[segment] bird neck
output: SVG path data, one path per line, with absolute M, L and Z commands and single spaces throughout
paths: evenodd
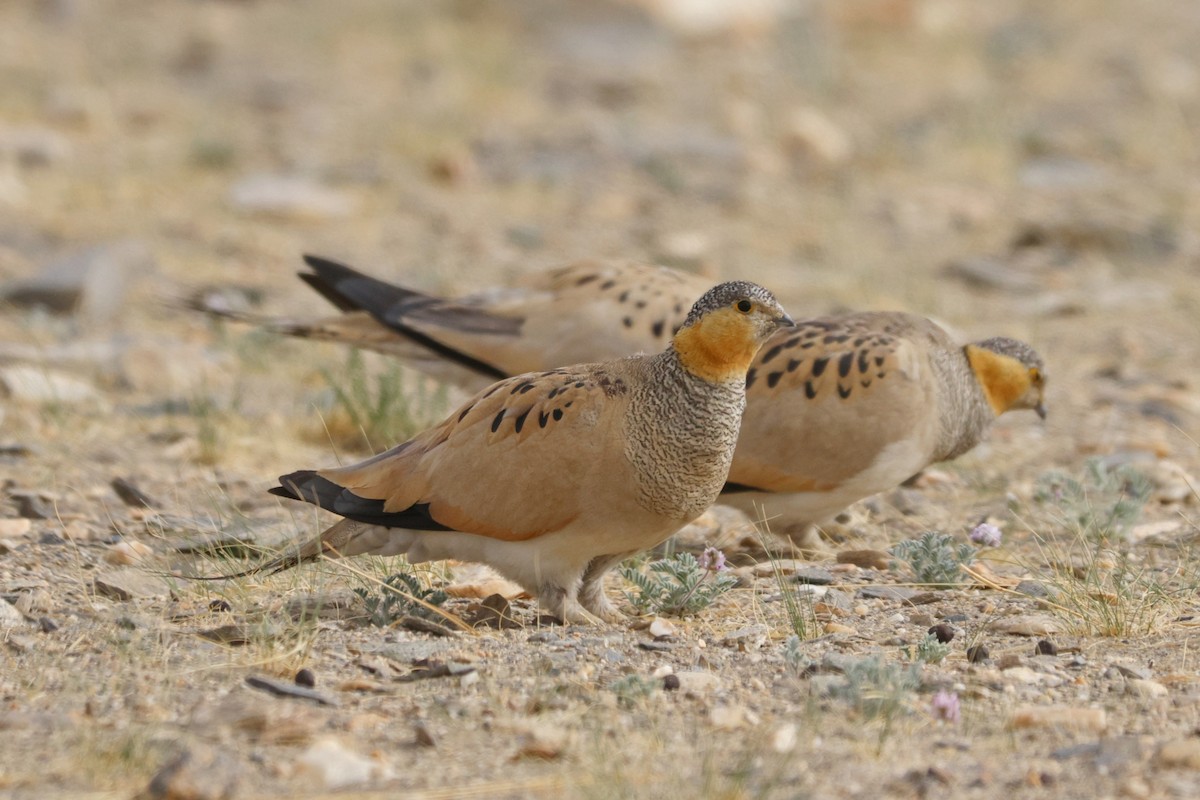
M 1011 409 L 1016 402 L 1026 393 L 1030 385 L 1029 370 L 1019 361 L 1009 356 L 999 354 L 985 348 L 969 344 L 963 348 L 969 365 L 977 380 L 994 414 L 998 416 Z
M 716 312 L 679 330 L 675 335 L 672 345 L 683 368 L 694 376 L 711 383 L 724 383 L 743 379 L 759 348 L 759 343 L 747 332 L 745 320 L 725 312 Z

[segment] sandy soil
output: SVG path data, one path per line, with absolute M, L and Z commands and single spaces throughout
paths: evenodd
M 313 797 L 341 788 L 351 797 L 1193 797 L 1200 794 L 1200 676 L 1195 659 L 1200 401 L 1200 12 L 1194 2 L 956 3 L 945 0 L 848 0 L 791 4 L 702 33 L 658 2 L 138 2 L 45 0 L 0 4 L 0 282 L 32 280 L 44 297 L 83 297 L 75 313 L 55 314 L 12 303 L 0 315 L 0 739 L 0 794 L 15 797 Z M 879 587 L 913 588 L 911 572 L 818 563 L 833 583 L 811 602 L 803 641 L 791 644 L 786 598 L 800 584 L 745 566 L 741 585 L 658 641 L 646 627 L 540 628 L 528 601 L 513 603 L 520 628 L 444 636 L 364 624 L 356 595 L 402 566 L 370 559 L 214 584 L 159 577 L 161 570 L 232 570 L 246 563 L 177 553 L 198 535 L 241 536 L 264 548 L 314 531 L 321 522 L 264 494 L 280 472 L 361 456 L 369 447 L 340 414 L 331 384 L 355 381 L 345 350 L 214 322 L 181 306 L 211 287 L 261 313 L 302 317 L 330 310 L 293 275 L 305 251 L 340 257 L 378 275 L 436 291 L 462 291 L 586 256 L 627 256 L 769 285 L 796 315 L 848 308 L 903 308 L 936 317 L 966 339 L 1001 334 L 1033 341 L 1048 362 L 1050 419 L 1006 415 L 986 444 L 910 487 L 857 505 L 827 527 L 833 550 L 884 549 L 933 528 L 964 537 L 985 516 L 1004 530 L 1004 545 L 981 555 L 983 581 L 878 598 Z M 1128 527 L 1105 539 L 1088 531 L 1120 498 L 1110 485 L 1038 500 L 1053 469 L 1082 480 L 1093 458 L 1143 474 L 1148 492 Z M 407 427 L 431 420 L 456 396 L 405 372 Z M 949 656 L 912 674 L 910 651 L 934 624 L 954 629 Z M 290 682 L 308 668 L 326 705 L 249 687 L 247 677 Z M 152 499 L 153 511 L 126 504 L 111 485 L 124 477 Z M 939 720 L 933 703 L 939 690 L 958 697 L 961 719 Z M 449 664 L 447 676 L 408 681 L 421 658 Z M 726 521 L 727 551 L 746 565 L 750 556 Z M 477 585 L 475 578 L 420 572 L 423 581 Z M 369 357 L 366 385 L 396 370 Z M 378 449 L 404 433 L 380 429 L 367 436 Z M 979 644 L 991 658 L 972 664 L 966 650 Z M 469 598 L 448 605 L 468 617 Z

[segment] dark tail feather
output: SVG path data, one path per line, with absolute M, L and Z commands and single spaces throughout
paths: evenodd
M 491 315 L 477 309 L 455 305 L 447 301 L 372 278 L 342 264 L 306 253 L 302 258 L 316 273 L 299 273 L 300 277 L 320 294 L 344 312 L 365 311 L 383 325 L 435 354 L 486 377 L 497 379 L 509 377 L 506 372 L 488 363 L 447 345 L 424 333 L 413 329 L 406 321 L 406 317 L 420 318 L 428 322 L 486 334 L 514 335 L 520 331 L 521 321 Z
M 365 310 L 388 324 L 396 320 L 406 307 L 423 302 L 437 302 L 437 299 L 416 291 L 390 284 L 363 274 L 344 264 L 306 253 L 303 260 L 313 269 L 314 273 L 299 273 L 300 277 L 314 289 L 342 311 Z

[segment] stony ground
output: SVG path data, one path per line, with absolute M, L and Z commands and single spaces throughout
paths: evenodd
M 665 0 L 639 2 L 139 2 L 42 0 L 0 5 L 0 341 L 0 791 L 14 797 L 384 796 L 445 797 L 1193 797 L 1200 794 L 1200 677 L 1195 648 L 1200 456 L 1200 10 L 1188 0 L 979 3 L 921 0 L 740 4 L 744 18 L 706 23 Z M 772 564 L 744 522 L 720 513 L 703 521 L 734 562 L 740 585 L 694 616 L 591 629 L 540 626 L 528 600 L 512 600 L 513 627 L 419 631 L 420 621 L 374 627 L 354 589 L 378 597 L 379 580 L 404 568 L 380 559 L 323 564 L 272 577 L 199 584 L 179 576 L 236 570 L 248 561 L 181 551 L 236 539 L 262 549 L 317 530 L 321 521 L 264 495 L 275 474 L 360 456 L 435 418 L 456 396 L 379 360 L 209 320 L 184 308 L 196 296 L 297 318 L 330 311 L 293 276 L 303 252 L 323 253 L 431 291 L 462 291 L 584 256 L 631 256 L 770 285 L 795 315 L 844 308 L 903 308 L 935 316 L 965 338 L 1004 334 L 1033 341 L 1048 361 L 1050 419 L 1009 414 L 983 447 L 897 491 L 859 504 L 827 527 L 830 557 Z M 882 551 L 931 529 L 965 538 L 985 518 L 1004 533 L 949 590 L 925 586 Z M 483 596 L 500 587 L 460 568 L 417 574 L 424 583 Z M 478 598 L 452 597 L 445 605 L 459 621 L 490 618 Z M 932 627 L 952 639 L 941 662 L 917 647 Z M 385 387 L 404 399 L 376 402 Z

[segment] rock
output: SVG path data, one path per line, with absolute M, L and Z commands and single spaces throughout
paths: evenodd
M 826 586 L 831 584 L 835 581 L 835 576 L 827 570 L 817 567 L 801 567 L 796 569 L 793 576 L 793 580 L 798 583 L 814 586 Z
M 1058 656 L 1058 646 L 1048 639 L 1040 639 L 1035 646 L 1035 655 L 1039 655 Z
M 17 306 L 41 307 L 56 313 L 73 313 L 90 322 L 104 322 L 113 318 L 122 309 L 129 286 L 136 280 L 154 269 L 156 263 L 146 242 L 130 239 L 96 246 L 51 263 L 32 278 L 11 282 L 0 289 L 0 299 Z
M 289 600 L 286 607 L 287 614 L 294 620 L 309 619 L 334 620 L 357 620 L 365 617 L 365 606 L 361 597 L 349 590 L 336 590 L 331 592 L 302 595 Z
M 537 723 L 529 725 L 520 731 L 518 738 L 518 750 L 514 755 L 514 759 L 534 758 L 545 760 L 553 760 L 562 756 L 568 747 L 569 741 L 569 736 L 566 730 L 557 726 L 543 723 Z
M 34 520 L 55 519 L 57 515 L 51 506 L 41 495 L 31 492 L 14 492 L 10 493 L 10 498 L 14 500 L 17 506 L 17 513 L 19 517 Z
M 1010 719 L 1010 727 L 1017 729 L 1051 727 L 1099 733 L 1104 731 L 1107 726 L 1106 712 L 1102 709 L 1071 707 L 1070 706 L 1027 706 L 1016 709 Z
M 1145 471 L 1146 477 L 1150 480 L 1152 487 L 1151 499 L 1163 505 L 1192 502 L 1197 501 L 1196 492 L 1200 492 L 1200 480 L 1192 476 L 1178 463 L 1166 460 L 1156 460 Z
M 943 623 L 929 627 L 927 634 L 934 636 L 939 643 L 945 644 L 950 642 L 954 639 L 956 632 L 953 626 Z
M 657 241 L 654 256 L 656 262 L 679 268 L 695 269 L 703 266 L 713 246 L 709 234 L 702 231 L 689 230 L 663 234 Z
M 509 601 L 504 595 L 497 593 L 486 597 L 482 602 L 470 605 L 464 618 L 470 627 L 488 627 L 496 629 L 514 629 L 522 627 L 521 623 L 516 619 L 511 610 Z
M 10 365 L 0 368 L 0 396 L 6 396 L 16 401 L 39 405 L 48 404 L 77 405 L 90 403 L 103 404 L 102 395 L 88 382 L 66 374 L 28 365 Z
M 385 764 L 351 750 L 332 737 L 325 737 L 313 743 L 296 761 L 296 772 L 311 775 L 318 780 L 324 789 L 334 791 L 364 784 L 373 781 L 390 780 L 394 771 Z
M 1022 615 L 994 620 L 987 626 L 990 631 L 1015 635 L 1044 637 L 1056 635 L 1060 632 L 1060 624 L 1051 617 L 1032 615 Z
M 678 634 L 675 626 L 668 621 L 660 617 L 655 617 L 648 628 L 648 631 L 655 640 L 660 641 L 674 638 Z
M 1060 156 L 1046 156 L 1032 159 L 1021 166 L 1018 174 L 1019 182 L 1028 188 L 1058 190 L 1095 189 L 1110 181 L 1107 171 L 1100 167 L 1078 159 Z
M 1160 766 L 1176 768 L 1185 768 L 1195 770 L 1200 770 L 1200 739 L 1190 738 L 1188 739 L 1176 740 L 1163 743 L 1156 754 L 1155 759 Z
M 918 490 L 906 488 L 899 488 L 888 494 L 887 501 L 904 516 L 913 516 L 921 513 L 928 507 L 928 502 L 922 493 Z
M 413 724 L 414 736 L 414 744 L 419 747 L 430 748 L 436 747 L 437 743 L 436 738 L 426 723 L 422 720 L 418 720 Z
M 882 571 L 887 570 L 893 558 L 889 553 L 883 551 L 870 549 L 861 550 L 844 550 L 837 553 L 836 559 L 839 564 L 852 564 L 861 568 L 874 569 Z
M 10 603 L 0 598 L 0 630 L 6 630 L 19 627 L 27 627 L 28 623 L 24 615 Z
M 452 578 L 444 590 L 449 596 L 483 599 L 497 594 L 508 600 L 529 596 L 527 592 L 519 585 L 506 579 L 487 565 L 471 563 L 455 564 L 452 569 Z
M 0 161 L 10 157 L 23 167 L 38 167 L 55 165 L 70 159 L 72 152 L 71 142 L 64 136 L 53 129 L 37 126 L 23 126 L 4 129 L 0 129 Z
M 825 624 L 823 628 L 824 633 L 829 634 L 853 634 L 857 633 L 856 629 L 838 622 L 830 621 Z
M 717 730 L 736 730 L 757 725 L 760 721 L 759 717 L 744 706 L 735 704 L 722 704 L 713 707 L 710 711 L 710 722 Z
M 1121 661 L 1116 661 L 1111 664 L 1106 672 L 1129 679 L 1149 680 L 1152 674 L 1150 670 L 1132 663 Z
M 728 541 L 747 531 L 752 531 L 753 527 L 744 513 L 731 507 L 718 505 L 711 508 L 695 520 L 682 528 L 674 534 L 671 540 L 677 549 L 698 552 L 702 551 L 709 546 L 724 547 Z
M 796 724 L 790 723 L 786 723 L 773 730 L 770 740 L 771 749 L 775 752 L 781 754 L 785 754 L 794 750 L 798 742 L 798 729 Z
M 1040 581 L 1030 580 L 1021 580 L 1014 588 L 1016 592 L 1039 599 L 1045 599 L 1050 597 L 1054 594 L 1048 586 Z
M 112 480 L 110 484 L 112 489 L 127 506 L 145 508 L 154 508 L 159 506 L 144 493 L 129 479 L 118 477 Z
M 1125 686 L 1125 692 L 1132 696 L 1144 699 L 1155 699 L 1168 696 L 1169 690 L 1162 684 L 1152 680 L 1136 678 L 1126 679 Z
M 1005 668 L 1003 673 L 1006 679 L 1016 683 L 1031 685 L 1051 682 L 1055 679 L 1051 676 L 1024 666 L 1012 666 L 1014 667 Z
M 677 35 L 688 38 L 707 38 L 730 34 L 745 35 L 765 32 L 773 29 L 792 7 L 784 0 L 636 0 L 636 4 L 646 9 L 654 19 Z
M 168 594 L 168 589 L 162 578 L 131 567 L 125 567 L 104 572 L 95 576 L 92 583 L 98 595 L 121 601 L 128 601 L 136 598 L 163 597 Z
M 824 113 L 812 107 L 802 107 L 792 111 L 786 120 L 783 141 L 784 148 L 792 157 L 802 160 L 805 164 L 823 167 L 837 167 L 850 160 L 853 148 L 848 135 Z
M 153 550 L 142 542 L 134 541 L 121 541 L 107 549 L 103 557 L 105 562 L 116 565 L 128 566 L 141 562 L 153 554 Z
M 674 677 L 678 684 L 678 689 L 685 694 L 697 697 L 709 696 L 720 691 L 722 687 L 722 682 L 716 674 L 707 671 L 689 670 L 675 673 Z
M 969 662 L 973 664 L 985 663 L 990 657 L 990 653 L 986 645 L 976 645 L 966 648 L 966 654 Z
M 952 262 L 945 267 L 944 274 L 975 288 L 997 290 L 1015 294 L 1031 294 L 1039 290 L 1039 282 L 1035 277 L 1015 269 L 1008 261 L 986 256 L 978 256 Z
M 728 647 L 735 647 L 740 651 L 745 651 L 762 647 L 768 639 L 769 631 L 766 625 L 751 625 L 736 630 L 724 635 L 721 640 L 722 645 Z
M 8 539 L 27 535 L 32 530 L 32 521 L 28 518 L 23 518 L 4 519 L 0 519 L 0 538 Z
M 245 683 L 250 687 L 264 691 L 279 697 L 286 697 L 310 700 L 320 705 L 329 706 L 339 706 L 339 701 L 334 697 L 328 696 L 309 687 L 294 682 L 289 683 L 260 676 L 246 676 Z
M 899 601 L 908 601 L 923 593 L 918 590 L 907 587 L 895 586 L 867 586 L 858 590 L 857 597 L 869 599 L 879 599 Z
M 800 569 L 806 567 L 806 562 L 793 559 L 782 559 L 760 562 L 751 567 L 751 574 L 756 578 L 773 578 L 778 574 L 785 576 L 792 576 Z
M 181 753 L 166 764 L 155 774 L 146 790 L 138 796 L 144 800 L 223 800 L 234 797 L 240 778 L 240 767 L 234 759 L 208 747 L 196 746 Z
M 269 174 L 256 174 L 240 179 L 230 188 L 228 199 L 233 208 L 244 213 L 278 218 L 317 219 L 344 218 L 353 213 L 357 204 L 351 196 L 304 177 Z

